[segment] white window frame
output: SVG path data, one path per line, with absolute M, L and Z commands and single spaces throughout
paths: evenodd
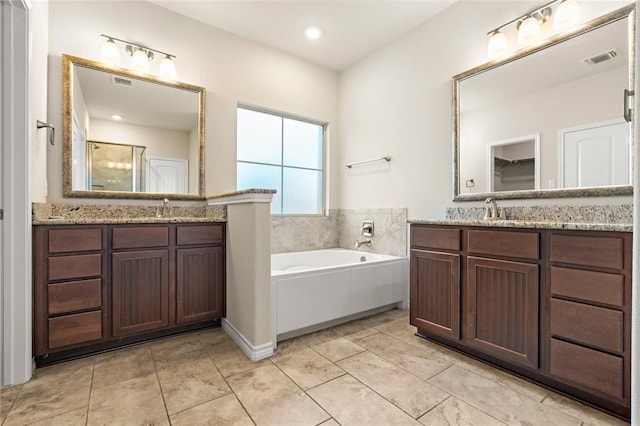
M 320 126 L 322 127 L 322 169 L 317 169 L 301 167 L 287 166 L 283 165 L 281 160 L 280 164 L 245 161 L 236 159 L 236 164 L 241 163 L 279 167 L 281 171 L 281 181 L 284 193 L 284 179 L 283 172 L 285 168 L 317 171 L 321 172 L 321 192 L 320 196 L 321 204 L 319 213 L 272 213 L 271 216 L 299 216 L 297 217 L 311 216 L 315 217 L 327 215 L 327 196 L 326 192 L 327 184 L 327 135 L 328 123 L 303 117 L 296 115 L 245 104 L 238 104 L 236 110 L 241 109 L 272 115 L 284 119 L 290 119 Z M 284 141 L 284 133 L 281 142 L 281 148 Z M 237 133 L 236 135 L 236 144 L 237 142 Z M 236 169 L 236 177 L 237 175 L 237 167 Z M 281 196 L 281 200 L 285 199 Z M 283 206 L 281 205 L 281 211 Z

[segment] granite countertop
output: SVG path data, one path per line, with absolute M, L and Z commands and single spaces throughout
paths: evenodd
M 48 218 L 43 218 L 33 219 L 32 225 L 58 225 L 81 224 L 116 224 L 171 223 L 201 223 L 226 222 L 226 219 L 210 217 L 134 217 L 112 218 L 98 218 L 68 217 L 61 217 L 51 216 Z
M 606 231 L 629 232 L 633 232 L 633 225 L 629 223 L 599 223 L 577 222 L 541 221 L 517 220 L 492 220 L 470 219 L 452 219 L 436 220 L 410 219 L 407 222 L 411 224 L 445 225 L 456 226 L 475 226 L 488 227 L 511 228 L 521 228 L 544 229 L 596 231 Z

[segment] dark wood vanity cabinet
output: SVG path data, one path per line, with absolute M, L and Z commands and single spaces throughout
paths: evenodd
M 83 225 L 34 226 L 34 354 L 40 363 L 102 349 L 191 328 L 216 324 L 225 313 L 225 226 L 219 223 L 193 224 Z
M 630 416 L 630 361 L 631 233 L 467 227 L 411 224 L 410 296 L 410 322 L 417 327 L 419 334 L 532 379 L 567 394 L 625 417 Z

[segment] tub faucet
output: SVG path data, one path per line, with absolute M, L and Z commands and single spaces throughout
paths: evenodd
M 355 248 L 359 248 L 364 245 L 369 245 L 370 247 L 372 243 L 370 239 L 365 239 L 367 240 L 359 241 L 361 240 L 356 240 L 355 244 Z

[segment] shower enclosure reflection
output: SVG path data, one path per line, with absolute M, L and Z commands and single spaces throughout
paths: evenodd
M 146 187 L 145 180 L 145 146 L 131 145 L 92 141 L 87 141 L 87 187 L 93 190 L 114 191 L 144 192 Z

